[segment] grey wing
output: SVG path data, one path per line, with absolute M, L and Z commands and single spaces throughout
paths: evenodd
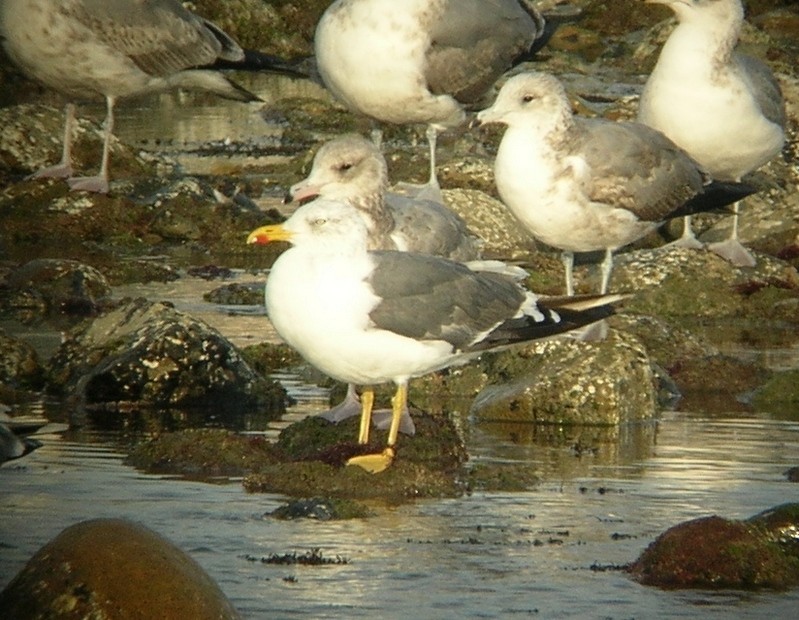
M 542 22 L 534 20 L 528 3 L 523 7 L 519 0 L 447 0 L 442 11 L 430 26 L 431 46 L 428 51 L 425 75 L 430 91 L 436 94 L 449 94 L 462 103 L 476 103 L 502 74 L 511 67 L 515 58 L 529 50 L 534 40 L 542 33 Z
M 761 60 L 751 56 L 740 54 L 735 54 L 734 59 L 737 68 L 753 93 L 756 101 L 763 115 L 769 120 L 782 128 L 786 127 L 786 115 L 785 104 L 779 84 L 770 68 Z
M 393 233 L 402 237 L 408 251 L 434 255 L 458 261 L 467 261 L 479 258 L 480 241 L 468 228 L 462 218 L 442 204 L 427 200 L 420 200 L 389 193 L 386 197 L 386 203 L 391 210 L 394 222 Z
M 525 299 L 524 293 L 508 278 L 495 274 L 476 274 L 462 264 L 426 255 L 390 251 L 371 253 L 376 267 L 368 280 L 374 293 L 382 299 L 369 315 L 375 327 L 420 340 L 445 340 L 458 350 L 466 349 L 487 332 L 517 314 Z
M 585 160 L 591 172 L 589 186 L 585 188 L 591 200 L 628 210 L 644 221 L 658 222 L 667 218 L 669 214 L 703 189 L 703 174 L 692 159 L 659 131 L 638 123 L 619 123 L 576 119 L 581 132 L 575 143 L 575 154 L 579 153 Z
M 216 26 L 192 13 L 175 0 L 138 0 L 134 2 L 122 0 L 80 0 L 72 3 L 75 18 L 93 31 L 99 39 L 131 59 L 142 71 L 154 76 L 169 75 L 188 68 L 211 64 L 219 58 L 233 61 L 243 59 L 243 51 L 233 40 Z

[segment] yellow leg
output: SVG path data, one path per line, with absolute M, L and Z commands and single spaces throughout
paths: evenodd
M 392 399 L 392 420 L 388 437 L 387 446 L 381 453 L 375 454 L 368 454 L 351 458 L 347 462 L 348 465 L 355 465 L 363 468 L 371 473 L 378 473 L 383 471 L 389 467 L 393 461 L 395 454 L 394 446 L 397 440 L 402 413 L 407 399 L 407 383 L 398 384 L 397 390 Z
M 371 423 L 371 417 L 374 399 L 374 389 L 370 386 L 366 386 L 362 389 L 361 400 L 361 416 L 358 441 L 359 444 L 367 444 L 369 440 L 369 435 Z

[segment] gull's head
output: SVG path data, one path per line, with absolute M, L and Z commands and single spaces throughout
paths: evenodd
M 247 244 L 264 244 L 276 241 L 286 241 L 298 247 L 327 248 L 346 250 L 347 252 L 365 250 L 368 242 L 368 232 L 363 218 L 357 209 L 343 202 L 320 198 L 300 207 L 283 223 L 261 227 L 251 232 L 247 239 Z
M 674 12 L 678 20 L 683 23 L 703 24 L 710 28 L 735 25 L 739 27 L 743 20 L 744 12 L 741 0 L 644 0 L 648 3 L 666 5 Z
M 318 196 L 335 200 L 351 202 L 357 204 L 382 194 L 387 190 L 388 178 L 387 167 L 384 157 L 373 143 L 355 134 L 349 134 L 327 142 L 321 147 L 314 158 L 312 169 L 307 178 L 291 187 L 289 193 L 292 200 L 303 202 Z
M 492 123 L 502 123 L 512 127 L 519 126 L 547 127 L 558 122 L 563 118 L 571 116 L 571 106 L 567 95 L 560 81 L 552 75 L 539 72 L 527 72 L 510 77 L 501 88 L 493 105 L 477 114 L 477 124 Z

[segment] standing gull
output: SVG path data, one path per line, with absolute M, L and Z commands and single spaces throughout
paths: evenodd
M 100 170 L 97 176 L 74 177 L 71 162 L 71 145 L 75 114 L 74 103 L 67 104 L 62 160 L 58 165 L 41 170 L 33 176 L 67 178 L 72 189 L 107 193 L 109 152 L 114 120 L 113 110 L 117 99 L 157 91 L 179 88 L 207 91 L 226 98 L 243 101 L 259 100 L 256 96 L 231 82 L 217 71 L 196 69 L 219 61 L 239 61 L 244 59 L 244 53 L 237 43 L 215 25 L 190 12 L 178 0 L 1 0 L 0 5 L 0 37 L 9 56 L 27 75 L 74 100 L 105 98 L 107 109 L 103 150 Z
M 430 155 L 430 179 L 421 195 L 438 198 L 439 190 L 435 167 L 436 136 L 439 131 L 457 126 L 465 120 L 464 106 L 478 102 L 493 85 L 498 77 L 516 63 L 531 56 L 545 41 L 544 19 L 529 0 L 337 0 L 325 11 L 316 28 L 315 49 L 318 68 L 323 81 L 332 94 L 349 108 L 379 121 L 397 124 L 426 124 Z
M 554 76 L 541 73 L 524 73 L 511 78 L 503 85 L 494 104 L 477 115 L 476 123 L 505 123 L 507 129 L 501 141 L 495 163 L 495 179 L 502 200 L 536 238 L 563 251 L 567 294 L 573 294 L 573 252 L 603 250 L 601 293 L 607 292 L 612 266 L 612 252 L 646 235 L 667 219 L 695 212 L 718 209 L 753 192 L 749 187 L 738 183 L 710 182 L 691 158 L 659 132 L 645 125 L 575 117 L 563 86 Z
M 321 371 L 339 380 L 364 386 L 358 443 L 368 445 L 374 384 L 392 381 L 398 388 L 392 400 L 392 419 L 386 448 L 380 453 L 354 457 L 347 462 L 376 473 L 388 467 L 393 460 L 402 411 L 406 408 L 408 380 L 442 368 L 466 362 L 484 351 L 558 334 L 604 318 L 612 311 L 610 304 L 620 298 L 616 296 L 568 300 L 551 309 L 512 279 L 497 273 L 477 273 L 460 263 L 428 255 L 404 252 L 368 250 L 368 230 L 356 209 L 346 203 L 320 199 L 301 207 L 283 224 L 262 227 L 249 234 L 248 243 L 263 243 L 281 239 L 294 244 L 277 259 L 266 282 L 265 300 L 270 320 L 281 337 Z
M 288 198 L 301 202 L 318 197 L 345 202 L 358 210 L 368 231 L 368 250 L 400 250 L 433 255 L 467 263 L 474 270 L 500 270 L 521 278 L 527 275 L 523 270 L 495 261 L 478 261 L 480 240 L 469 231 L 465 222 L 456 214 L 439 202 L 389 193 L 387 165 L 381 152 L 373 143 L 358 135 L 349 134 L 327 142 L 316 153 L 309 176 L 290 188 Z M 361 406 L 353 385 L 349 383 L 345 400 L 330 410 L 319 415 L 333 423 L 361 413 Z M 404 412 L 400 430 L 412 435 L 414 426 L 409 413 Z M 382 420 L 382 410 L 375 413 L 374 420 Z
M 743 10 L 740 0 L 646 0 L 667 5 L 676 15 L 679 23 L 666 41 L 656 65 L 646 84 L 640 100 L 639 121 L 660 130 L 688 153 L 716 179 L 737 181 L 764 164 L 780 152 L 785 140 L 785 109 L 779 86 L 769 68 L 760 60 L 734 52 L 743 22 Z M 738 203 L 736 203 L 732 229 L 728 239 L 707 247 L 738 266 L 753 266 L 756 260 L 738 239 Z M 681 244 L 696 247 L 701 245 L 695 238 L 691 229 L 690 220 L 686 218 Z

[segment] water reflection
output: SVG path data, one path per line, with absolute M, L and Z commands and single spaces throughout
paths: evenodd
M 43 433 L 44 446 L 21 463 L 0 466 L 1 588 L 37 548 L 66 526 L 84 518 L 127 515 L 175 540 L 211 573 L 245 617 L 439 617 L 443 618 L 528 616 L 566 618 L 792 617 L 799 600 L 799 593 L 665 592 L 639 586 L 618 571 L 601 569 L 631 561 L 661 531 L 679 521 L 714 514 L 744 518 L 768 507 L 797 497 L 797 487 L 786 482 L 782 474 L 799 456 L 799 424 L 754 417 L 713 419 L 674 412 L 663 417 L 654 436 L 642 429 L 628 437 L 594 437 L 599 449 L 595 455 L 575 453 L 566 440 L 550 447 L 533 429 L 480 428 L 470 434 L 470 452 L 478 458 L 514 459 L 544 473 L 541 484 L 524 493 L 481 493 L 454 499 L 422 501 L 398 507 L 373 506 L 375 517 L 347 522 L 275 521 L 263 515 L 282 503 L 278 495 L 246 495 L 238 484 L 209 484 L 144 475 L 126 466 L 109 433 Z M 268 565 L 246 558 L 307 551 L 318 547 L 325 557 L 346 557 L 348 564 L 321 567 Z M 604 450 L 605 440 L 629 447 Z

